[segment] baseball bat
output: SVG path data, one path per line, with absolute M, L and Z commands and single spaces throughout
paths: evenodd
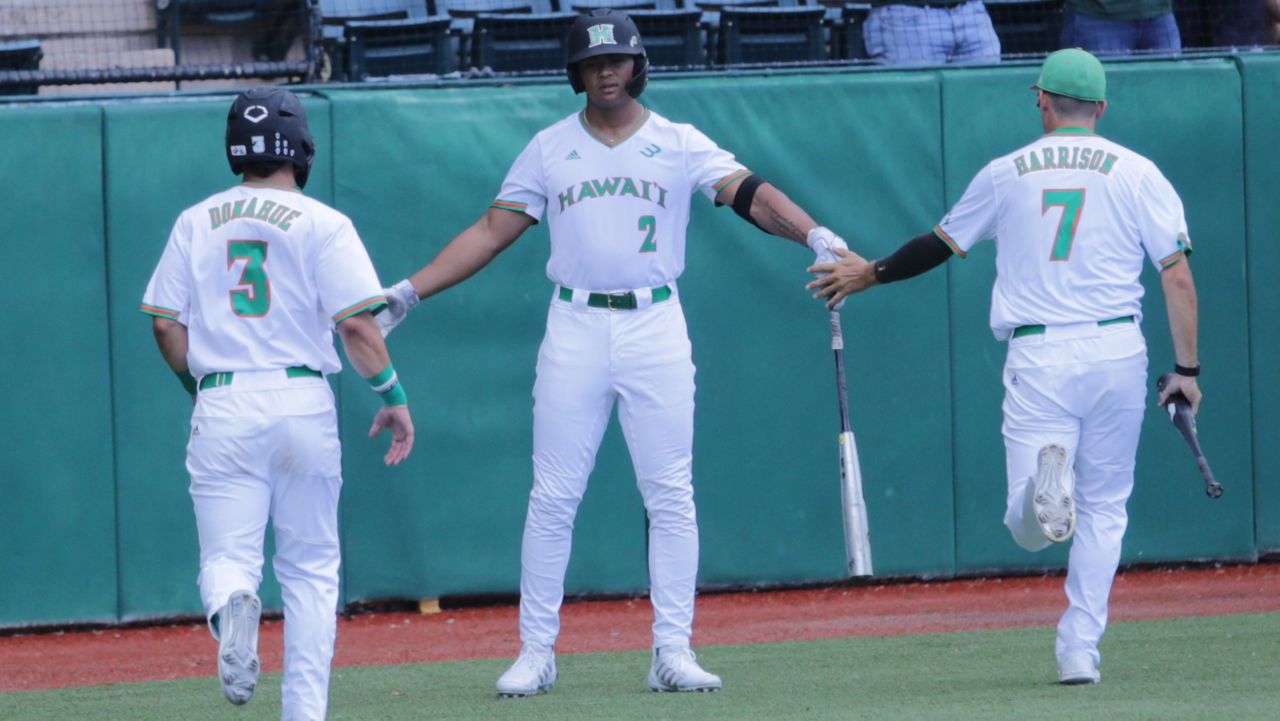
M 1215 478 L 1203 453 L 1198 438 L 1198 433 L 1194 415 L 1191 410 L 1189 400 L 1180 392 L 1175 392 L 1169 396 L 1166 407 L 1172 422 L 1188 445 L 1194 455 L 1201 474 L 1204 479 L 1206 494 L 1211 498 L 1219 498 L 1223 492 L 1223 487 Z M 1158 391 L 1163 391 L 1173 374 L 1164 374 L 1157 380 L 1156 387 Z
M 847 571 L 849 577 L 871 577 L 873 572 L 866 506 L 863 495 L 861 474 L 855 439 L 849 420 L 846 377 L 842 353 L 844 344 L 839 310 L 832 310 L 829 317 L 831 336 L 831 346 L 834 354 L 841 429 L 838 439 L 841 474 L 841 496 Z

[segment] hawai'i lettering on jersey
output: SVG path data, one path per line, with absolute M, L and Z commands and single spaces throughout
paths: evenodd
M 665 209 L 667 190 L 656 182 L 645 180 L 633 180 L 632 178 L 619 176 L 597 180 L 593 179 L 574 184 L 558 195 L 561 212 L 578 202 L 589 199 L 610 196 L 632 196 L 653 202 Z

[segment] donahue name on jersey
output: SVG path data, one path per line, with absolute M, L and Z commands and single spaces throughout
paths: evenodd
M 1108 176 L 1119 157 L 1113 153 L 1096 148 L 1063 145 L 1057 146 L 1034 148 L 1023 155 L 1014 156 L 1013 161 L 1019 177 L 1028 173 L 1045 170 L 1091 170 Z
M 263 199 L 260 204 L 258 196 L 252 196 L 247 200 L 238 200 L 207 208 L 211 224 L 210 230 L 219 228 L 223 224 L 239 218 L 246 218 L 264 221 L 285 231 L 290 230 L 292 221 L 301 216 L 302 212 L 268 199 Z
M 650 201 L 665 209 L 666 203 L 667 189 L 656 182 L 647 180 L 635 180 L 629 177 L 618 176 L 599 180 L 591 179 L 576 183 L 558 195 L 561 213 L 574 204 L 589 199 L 610 196 L 631 196 Z

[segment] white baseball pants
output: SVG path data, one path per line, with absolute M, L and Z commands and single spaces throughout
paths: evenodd
M 1030 497 L 1040 448 L 1051 443 L 1065 447 L 1074 465 L 1077 524 L 1069 554 L 1066 593 L 1069 606 L 1059 622 L 1055 650 L 1057 656 L 1084 651 L 1099 663 L 1098 643 L 1107 625 L 1109 595 L 1119 560 L 1127 519 L 1126 504 L 1133 488 L 1135 459 L 1145 406 L 1147 361 L 1145 341 L 1136 322 L 1102 326 L 1092 323 L 1047 327 L 1045 333 L 1010 340 L 1004 373 L 1005 399 L 1003 403 L 1008 489 L 1005 523 L 1020 546 L 1036 552 L 1050 545 L 1035 520 Z
M 317 721 L 325 719 L 331 663 L 335 641 L 340 559 L 337 510 L 341 483 L 341 456 L 332 391 L 323 378 L 287 378 L 284 371 L 234 372 L 232 384 L 200 391 L 193 415 L 187 462 L 200 545 L 199 586 L 207 618 L 211 618 L 238 589 L 257 592 L 262 576 L 264 534 L 269 517 L 272 522 L 277 546 L 272 566 L 281 585 L 285 608 L 285 654 L 282 687 L 282 718 L 288 721 Z
M 533 481 L 522 544 L 520 627 L 522 642 L 553 645 L 556 641 L 574 520 L 615 402 L 649 520 L 649 568 L 655 645 L 688 645 L 691 634 L 699 544 L 692 486 L 692 448 L 695 374 L 683 311 L 676 297 L 631 311 L 587 308 L 582 291 L 576 291 L 573 304 L 553 298 L 538 361 L 534 395 Z

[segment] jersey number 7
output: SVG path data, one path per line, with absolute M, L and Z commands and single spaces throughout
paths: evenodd
M 1049 261 L 1065 261 L 1069 259 L 1071 249 L 1078 227 L 1085 200 L 1085 188 L 1076 189 L 1044 189 L 1042 199 L 1042 215 L 1054 207 L 1061 206 L 1063 210 L 1057 229 Z

